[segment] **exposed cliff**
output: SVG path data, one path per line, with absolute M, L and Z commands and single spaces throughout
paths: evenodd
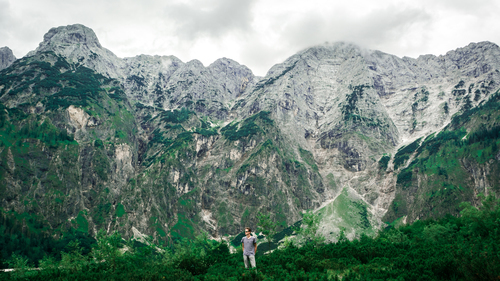
M 16 59 L 11 49 L 7 47 L 1 47 L 0 50 L 0 70 L 2 70 L 6 68 L 12 64 Z

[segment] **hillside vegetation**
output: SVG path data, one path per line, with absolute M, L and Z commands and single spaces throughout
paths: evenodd
M 483 199 L 480 209 L 463 202 L 460 217 L 447 216 L 441 219 L 420 221 L 397 228 L 387 228 L 374 238 L 363 235 L 358 239 L 350 241 L 341 236 L 337 243 L 325 244 L 314 240 L 299 247 L 289 243 L 282 248 L 263 255 L 258 250 L 257 271 L 244 269 L 241 249 L 231 255 L 227 242 L 210 240 L 202 235 L 193 240 L 182 240 L 174 244 L 160 246 L 152 244 L 147 245 L 131 240 L 125 243 L 119 234 L 106 235 L 101 231 L 88 252 L 86 237 L 73 237 L 72 241 L 65 240 L 66 247 L 60 256 L 49 252 L 35 265 L 41 270 L 27 270 L 36 264 L 29 257 L 16 254 L 3 263 L 18 269 L 12 272 L 0 274 L 0 280 L 207 280 L 497 280 L 500 276 L 500 200 L 490 196 Z M 38 245 L 45 243 L 40 239 Z M 4 240 L 7 234 L 2 233 Z
M 422 218 L 440 218 L 447 214 L 459 215 L 459 203 L 471 198 L 473 203 L 478 203 L 477 194 L 481 192 L 488 194 L 498 194 L 500 190 L 500 166 L 498 160 L 500 140 L 500 92 L 495 92 L 488 101 L 479 106 L 456 115 L 450 124 L 440 132 L 432 134 L 424 139 L 419 139 L 399 150 L 394 157 L 394 169 L 401 168 L 397 175 L 397 189 L 394 201 L 385 216 L 386 221 L 391 222 L 406 215 L 410 222 Z M 485 181 L 489 182 L 492 186 L 485 186 Z

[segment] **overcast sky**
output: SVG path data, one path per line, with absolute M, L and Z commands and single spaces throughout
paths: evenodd
M 257 75 L 263 76 L 271 66 L 282 61 L 302 49 L 327 42 L 344 41 L 356 43 L 366 48 L 379 50 L 399 56 L 417 57 L 422 54 L 442 54 L 472 42 L 489 41 L 500 44 L 500 0 L 376 0 L 212 0 L 77 0 L 0 0 L 0 47 L 9 46 L 18 58 L 37 47 L 43 36 L 51 27 L 80 23 L 92 28 L 98 36 L 100 43 L 121 58 L 142 54 L 157 55 L 173 55 L 186 62 L 192 59 L 199 59 L 206 66 L 221 57 L 227 57 L 247 66 Z

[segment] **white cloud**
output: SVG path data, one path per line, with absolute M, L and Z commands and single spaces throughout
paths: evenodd
M 10 40 L 10 34 L 9 30 L 11 30 L 11 25 L 13 24 L 13 20 L 11 19 L 10 12 L 10 5 L 9 1 L 4 0 L 0 0 L 0 38 L 4 38 L 4 40 L 0 41 L 1 42 Z M 4 47 L 3 46 L 0 42 L 0 47 Z
M 252 5 L 254 0 L 195 0 L 185 3 L 176 3 L 165 6 L 165 15 L 169 20 L 173 21 L 176 28 L 177 36 L 189 39 L 195 39 L 200 36 L 206 36 L 218 38 L 225 35 L 230 32 L 234 31 L 247 32 L 250 28 L 250 24 L 252 19 L 251 14 Z
M 156 0 L 135 1 L 131 0 L 85 1 L 63 0 L 0 0 L 0 46 L 9 46 L 18 58 L 36 47 L 50 27 L 79 23 L 86 25 L 95 31 L 102 45 L 122 57 L 144 54 L 174 55 L 185 61 L 197 58 L 206 65 L 221 57 L 228 57 L 248 66 L 258 75 L 264 75 L 273 64 L 278 63 L 304 48 L 328 41 L 347 41 L 400 56 L 416 56 L 429 53 L 438 55 L 473 42 L 488 40 L 500 44 L 500 20 L 496 17 L 500 10 L 500 3 L 496 0 L 423 0 L 419 1 L 385 0 L 374 1 L 364 0 L 339 1 L 329 0 L 172 0 L 168 1 Z

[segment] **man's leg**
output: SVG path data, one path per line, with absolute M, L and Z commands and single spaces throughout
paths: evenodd
M 247 257 L 251 260 L 250 261 L 252 268 L 255 268 L 256 266 L 256 264 L 255 255 L 251 255 Z
M 244 262 L 245 266 L 245 268 L 249 268 L 250 264 L 249 263 L 249 256 L 243 255 Z

